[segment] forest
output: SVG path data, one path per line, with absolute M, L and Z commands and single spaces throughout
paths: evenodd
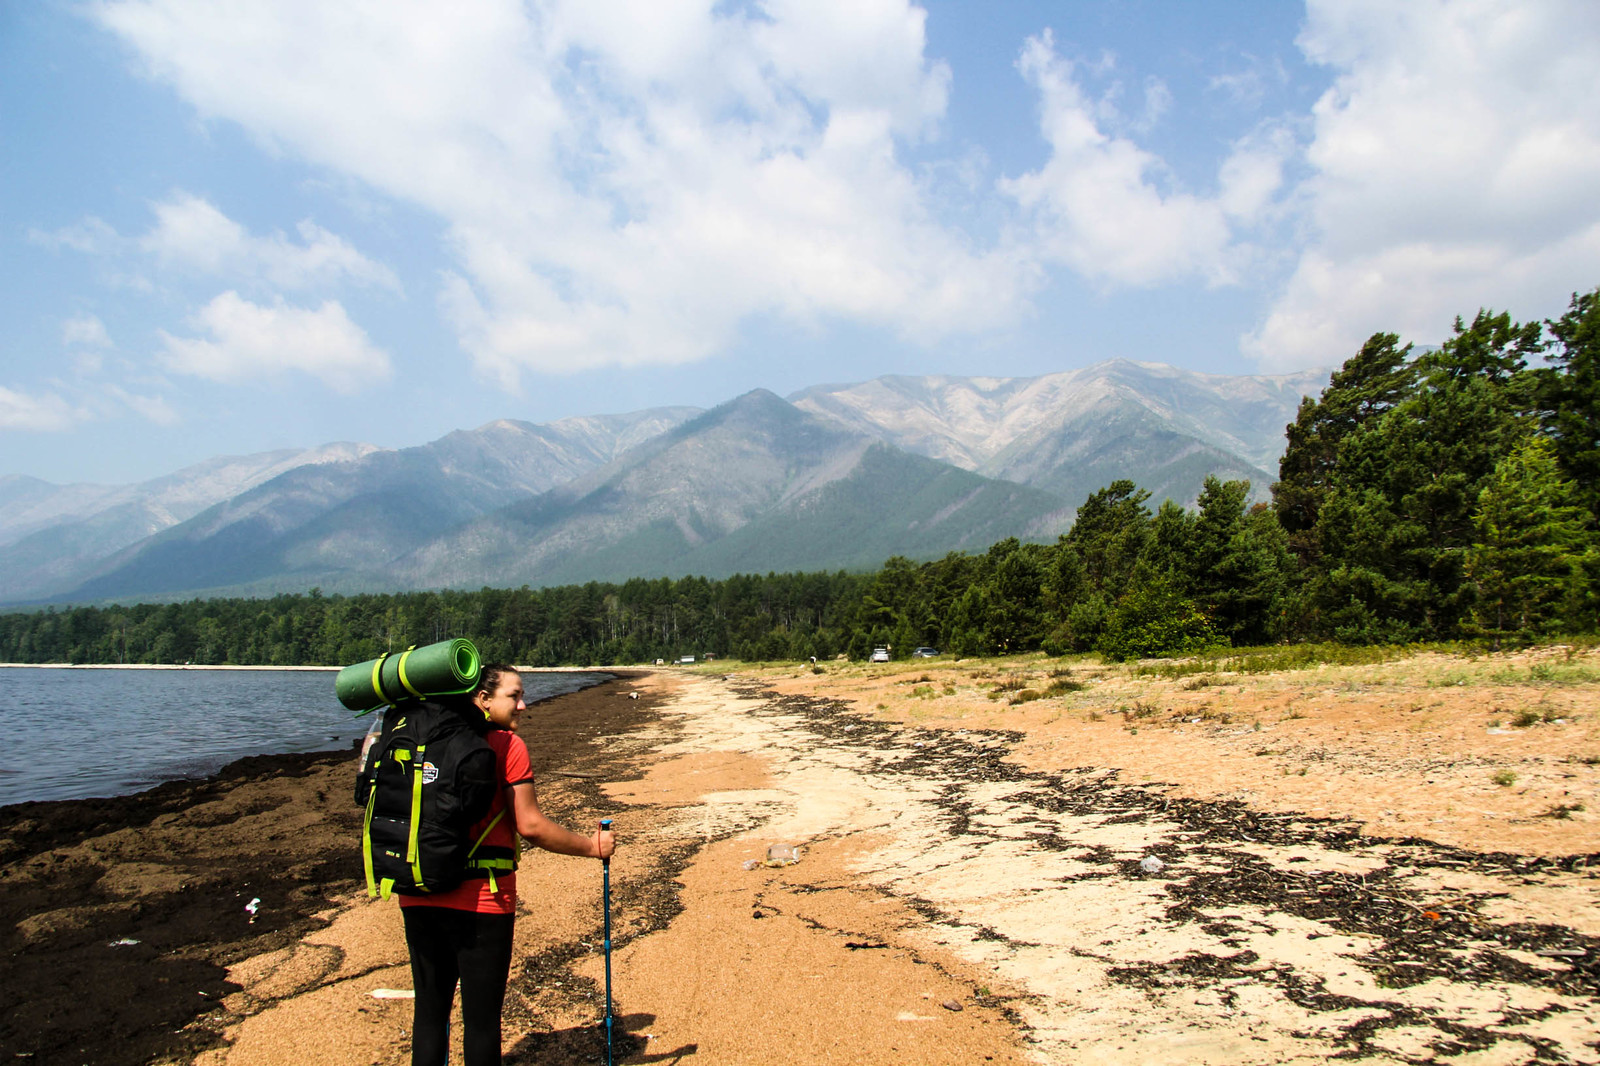
M 1194 509 L 1152 501 L 1128 479 L 1091 493 L 1056 543 L 999 542 L 981 554 L 953 553 L 925 563 L 894 556 L 874 573 L 804 573 L 647 579 L 557 587 L 330 596 L 319 593 L 153 605 L 82 607 L 0 615 L 0 662 L 342 664 L 453 636 L 471 637 L 487 657 L 536 666 L 631 664 L 692 654 L 762 661 L 864 656 L 883 644 L 899 659 L 921 644 L 959 655 L 1094 651 L 1113 659 L 1185 654 L 1214 647 L 1317 641 L 1357 644 L 1468 640 L 1493 648 L 1565 635 L 1595 634 L 1600 615 L 1600 293 L 1577 294 L 1560 319 L 1523 323 L 1483 310 L 1437 348 L 1418 352 L 1390 332 L 1373 335 L 1296 414 L 1269 503 L 1249 504 L 1249 482 L 1208 479 Z

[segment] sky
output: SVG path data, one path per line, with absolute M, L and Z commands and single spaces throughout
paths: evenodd
M 674 404 L 710 407 L 758 386 L 778 392 L 892 374 L 1028 377 L 1125 357 L 1227 375 L 1338 366 L 1378 329 L 1431 345 L 1483 306 L 1526 320 L 1554 316 L 1600 280 L 1600 6 L 1580 0 L 971 1 L 842 0 L 238 0 L 45 0 L 0 4 L 0 473 L 64 482 L 139 482 L 212 457 L 348 441 L 405 447 L 504 417 L 537 422 Z

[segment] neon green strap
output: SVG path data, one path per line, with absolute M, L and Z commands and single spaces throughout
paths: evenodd
M 474 858 L 475 853 L 484 842 L 491 831 L 504 817 L 506 809 L 502 808 L 488 824 L 469 850 L 466 868 L 484 871 L 487 875 L 489 891 L 493 894 L 499 890 L 495 870 L 514 871 L 517 867 L 517 859 L 482 859 Z M 514 840 L 519 835 L 513 833 Z
M 412 805 L 407 857 L 407 862 L 411 864 L 414 883 L 419 891 L 428 891 L 423 884 L 423 877 L 420 864 L 419 841 L 419 833 L 422 816 L 423 767 L 425 749 L 425 745 L 419 745 L 416 749 L 416 760 L 411 769 L 412 777 Z
M 398 663 L 398 676 L 402 686 L 416 698 L 420 700 L 424 698 L 423 694 L 409 683 L 406 668 L 406 663 L 409 656 L 415 649 L 415 644 L 401 654 Z
M 469 850 L 468 855 L 470 861 L 478 849 L 485 841 L 487 837 L 494 827 L 501 821 L 505 814 L 505 810 L 503 807 L 488 824 Z
M 369 897 L 376 897 L 380 894 L 375 879 L 372 852 L 371 827 L 377 791 L 375 781 L 369 792 L 369 797 L 366 807 L 362 837 L 363 862 Z M 386 892 L 383 898 L 387 898 Z
M 374 661 L 371 679 L 371 683 L 374 693 L 381 702 L 386 704 L 391 702 L 383 691 L 381 684 L 380 672 L 383 664 L 390 655 L 387 651 Z

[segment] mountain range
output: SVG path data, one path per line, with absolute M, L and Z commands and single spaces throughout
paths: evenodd
M 133 486 L 54 485 L 26 477 L 0 477 L 0 603 L 85 602 L 304 591 L 537 585 L 661 576 L 874 567 L 894 553 L 929 558 L 954 550 L 980 550 L 1009 535 L 1043 540 L 1065 529 L 1084 496 L 1118 478 L 1130 478 L 1159 498 L 1192 504 L 1206 475 L 1248 479 L 1262 498 L 1300 398 L 1324 386 L 1326 371 L 1271 377 L 1203 375 L 1158 364 L 1113 361 L 1035 378 L 885 377 L 862 383 L 814 386 L 784 398 L 758 389 L 707 411 L 681 406 L 539 424 L 502 420 L 403 450 L 348 443 L 210 461 Z

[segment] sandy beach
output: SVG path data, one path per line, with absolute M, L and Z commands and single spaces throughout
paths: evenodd
M 1095 662 L 979 661 L 640 671 L 533 708 L 522 721 L 547 811 L 570 826 L 614 816 L 623 845 L 612 867 L 619 1062 L 1286 1063 L 1345 1057 L 1365 1062 L 1600 1062 L 1600 655 L 1543 648 L 1507 657 L 1415 656 L 1382 663 L 1248 674 L 1214 672 L 1145 676 Z M 8 937 L 0 1057 L 50 1063 L 395 1064 L 407 1062 L 409 975 L 396 905 L 367 901 L 359 876 L 349 754 L 244 760 L 207 782 L 168 785 L 131 799 L 19 805 L 0 809 L 0 897 Z M 521 905 L 506 1027 L 506 1062 L 596 1062 L 603 991 L 599 864 L 534 854 L 520 873 Z M 771 843 L 799 846 L 797 865 L 759 866 Z

